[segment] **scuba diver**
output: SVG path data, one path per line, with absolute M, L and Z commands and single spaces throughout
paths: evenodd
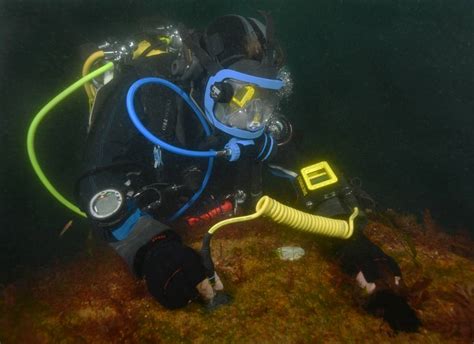
M 255 208 L 263 208 L 263 194 L 277 195 L 279 199 L 305 213 L 333 219 L 347 226 L 347 218 L 351 217 L 351 232 L 334 239 L 342 269 L 368 292 L 368 311 L 382 310 L 384 319 L 396 330 L 416 331 L 421 323 L 403 295 L 403 282 L 400 269 L 395 261 L 365 237 L 362 231 L 366 222 L 363 212 L 356 213 L 359 201 L 355 190 L 334 167 L 325 162 L 302 166 L 292 140 L 293 129 L 289 119 L 283 115 L 280 104 L 291 92 L 291 75 L 285 66 L 282 50 L 276 41 L 271 17 L 264 14 L 266 22 L 237 15 L 228 15 L 216 19 L 202 31 L 189 30 L 182 25 L 157 27 L 146 30 L 125 42 L 105 42 L 88 65 L 99 67 L 107 61 L 114 61 L 114 66 L 85 85 L 90 101 L 89 129 L 84 149 L 82 174 L 75 185 L 79 205 L 102 238 L 122 257 L 134 275 L 145 280 L 148 291 L 160 304 L 169 309 L 180 308 L 195 300 L 202 299 L 210 310 L 231 300 L 213 266 L 209 248 L 211 233 L 206 234 L 202 251 L 198 252 L 184 244 L 176 230 L 181 226 L 191 227 L 209 220 L 228 219 L 252 213 Z M 287 186 L 295 196 L 292 200 L 279 191 Z

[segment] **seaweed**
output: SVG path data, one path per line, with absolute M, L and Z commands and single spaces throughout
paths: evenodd
M 429 342 L 436 343 L 473 341 L 474 286 L 466 282 L 474 280 L 474 264 L 466 250 L 474 250 L 473 242 L 459 234 L 449 236 L 427 211 L 420 223 L 414 216 L 390 212 L 381 215 L 373 214 L 365 231 L 367 236 L 399 261 L 406 284 L 403 293 L 422 321 L 423 327 L 419 334 L 394 333 L 386 323 L 364 311 L 363 302 L 365 296 L 361 295 L 351 279 L 340 271 L 335 260 L 328 260 L 321 250 L 327 240 L 303 233 L 293 232 L 284 227 L 263 220 L 233 226 L 221 231 L 213 241 L 212 248 L 217 270 L 226 288 L 234 296 L 234 302 L 211 313 L 206 312 L 199 304 L 192 304 L 182 310 L 168 311 L 155 302 L 147 293 L 144 283 L 133 279 L 122 261 L 109 247 L 91 241 L 87 251 L 69 263 L 58 262 L 28 277 L 0 289 L 0 342 L 30 342 L 101 343 L 114 342 L 135 343 L 220 341 L 225 342 L 297 343 L 302 342 Z M 279 246 L 296 245 L 303 247 L 306 253 L 301 259 L 292 262 L 280 260 L 274 252 Z M 204 228 L 196 228 L 184 235 L 184 240 L 194 248 L 199 248 Z
M 455 284 L 453 289 L 449 291 L 443 291 L 436 293 L 438 306 L 442 311 L 439 316 L 431 318 L 426 323 L 426 327 L 438 331 L 442 333 L 445 338 L 458 337 L 470 341 L 474 341 L 474 283 L 468 284 Z
M 372 215 L 375 219 L 380 221 L 386 225 L 390 229 L 391 229 L 397 240 L 409 254 L 413 262 L 417 267 L 422 267 L 417 259 L 417 254 L 416 246 L 412 237 L 409 233 L 419 230 L 419 226 L 416 220 L 413 216 L 401 216 L 391 209 L 389 209 L 385 212 L 380 212 L 376 213 L 376 217 Z

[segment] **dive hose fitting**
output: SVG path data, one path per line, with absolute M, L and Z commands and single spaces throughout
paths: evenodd
M 233 138 L 226 144 L 224 148 L 227 153 L 227 159 L 232 162 L 237 160 L 240 158 L 241 152 L 240 148 L 237 141 Z
M 129 41 L 124 43 L 118 42 L 114 42 L 112 43 L 106 42 L 98 47 L 104 52 L 104 58 L 111 61 L 118 62 L 127 62 L 132 59 L 134 50 L 136 49 L 137 45 L 134 41 Z

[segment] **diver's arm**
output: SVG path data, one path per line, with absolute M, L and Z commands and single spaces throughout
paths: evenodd
M 403 331 L 416 331 L 421 323 L 416 315 L 407 303 L 404 294 L 406 290 L 400 269 L 395 260 L 386 254 L 363 234 L 363 230 L 367 222 L 364 212 L 362 210 L 355 221 L 355 232 L 350 239 L 331 239 L 336 249 L 336 254 L 342 270 L 353 278 L 359 287 L 363 288 L 368 295 L 367 308 L 368 312 L 377 313 L 381 310 L 384 318 L 393 329 Z M 322 169 L 319 174 L 329 179 L 332 172 L 336 177 L 331 184 L 311 190 L 303 175 L 302 165 L 299 169 L 288 167 L 295 164 L 290 157 L 298 158 L 295 150 L 275 163 L 269 163 L 268 167 L 271 173 L 280 178 L 281 182 L 290 185 L 295 194 L 295 206 L 306 212 L 322 216 L 343 219 L 347 219 L 355 207 L 362 209 L 354 189 L 346 180 L 343 175 L 331 166 L 327 165 L 331 171 Z

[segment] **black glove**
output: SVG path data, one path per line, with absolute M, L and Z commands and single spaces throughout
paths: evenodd
M 420 326 L 421 323 L 413 309 L 409 306 L 404 298 L 390 290 L 383 290 L 376 292 L 371 296 L 367 305 L 367 311 L 376 315 L 381 315 L 394 331 L 412 332 L 416 332 Z
M 375 291 L 369 298 L 366 307 L 369 312 L 376 315 L 380 315 L 391 327 L 395 331 L 416 332 L 421 324 L 421 323 L 413 309 L 407 304 L 405 296 L 406 292 L 406 288 L 401 277 L 401 272 L 399 266 L 393 258 L 387 255 L 377 246 L 362 234 L 359 234 L 345 243 L 340 251 L 340 261 L 342 269 L 347 273 L 353 276 L 362 272 L 363 279 L 368 283 L 375 284 Z
M 207 311 L 213 311 L 223 305 L 229 304 L 232 300 L 231 296 L 228 294 L 224 292 L 220 291 L 219 290 L 213 298 L 212 298 L 206 306 Z
M 393 258 L 387 255 L 377 246 L 373 243 L 364 235 L 355 233 L 354 237 L 342 243 L 338 253 L 340 263 L 343 271 L 350 275 L 355 275 L 361 270 L 368 282 L 372 282 L 383 277 L 384 274 L 390 273 L 396 276 L 401 276 L 400 268 Z

